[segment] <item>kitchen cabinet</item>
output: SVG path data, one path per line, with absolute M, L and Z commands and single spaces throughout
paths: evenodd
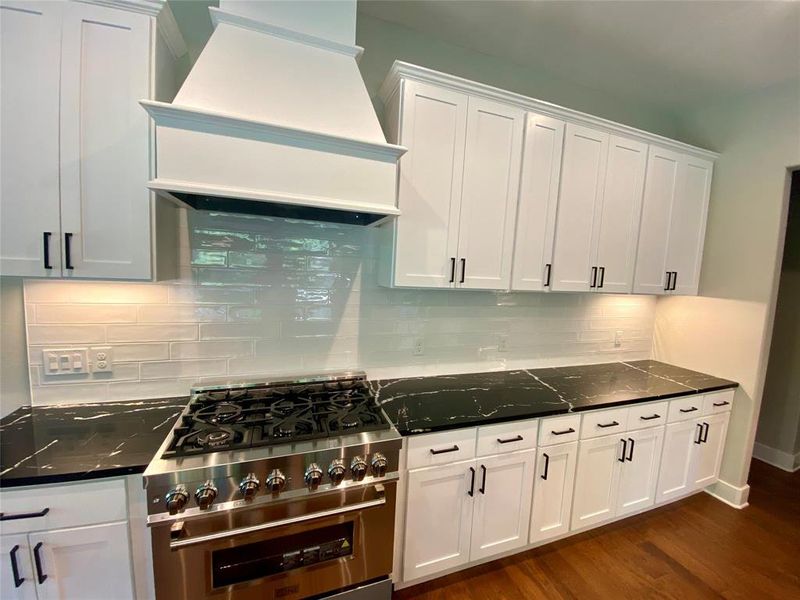
M 701 430 L 699 444 L 692 443 L 693 485 L 696 489 L 703 488 L 715 482 L 719 475 L 730 414 L 727 412 L 698 419 Z
M 626 433 L 628 460 L 621 468 L 618 497 L 615 516 L 619 517 L 635 512 L 653 505 L 655 501 L 664 437 L 664 427 L 654 427 Z
M 649 155 L 640 230 L 634 285 L 634 292 L 649 294 L 697 294 L 698 290 L 713 165 L 710 161 L 651 145 Z
M 530 543 L 541 542 L 567 533 L 569 529 L 578 446 L 577 442 L 559 444 L 539 449 L 537 453 L 530 535 Z
M 155 66 L 167 63 L 163 57 L 155 58 L 156 48 L 166 47 L 154 41 L 159 3 L 145 10 L 123 2 L 100 5 L 81 2 L 11 2 L 2 4 L 2 131 L 0 274 L 57 278 L 150 279 L 152 275 L 151 193 L 146 186 L 150 176 L 151 146 L 149 118 L 138 102 L 155 95 Z
M 516 225 L 511 289 L 521 291 L 539 291 L 549 289 L 552 269 L 552 258 L 565 126 L 564 121 L 530 112 L 526 116 L 526 125 Z
M 23 534 L 15 535 L 0 535 L 0 555 L 5 558 L 0 564 L 0 598 L 8 600 L 36 600 L 36 584 L 28 536 Z
M 531 450 L 490 457 L 476 461 L 475 505 L 473 514 L 470 550 L 470 560 L 477 560 L 527 545 L 531 508 L 534 468 L 536 453 Z
M 410 149 L 400 160 L 398 202 L 403 218 L 383 226 L 391 255 L 390 265 L 380 278 L 383 285 L 443 288 L 504 289 L 510 286 L 514 231 L 525 111 L 505 104 L 450 91 L 433 85 L 410 81 L 391 99 L 388 113 L 398 114 L 398 123 L 390 128 L 390 137 Z

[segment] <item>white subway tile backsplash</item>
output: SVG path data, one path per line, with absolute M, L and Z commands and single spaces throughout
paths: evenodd
M 332 370 L 365 369 L 374 377 L 464 372 L 646 358 L 650 356 L 655 297 L 582 294 L 480 292 L 461 290 L 387 289 L 376 285 L 377 252 L 372 229 L 195 212 L 183 213 L 182 252 L 185 258 L 180 281 L 153 283 L 84 282 L 31 280 L 24 282 L 33 403 L 98 401 L 186 395 L 195 382 Z M 67 382 L 41 379 L 41 350 L 53 344 L 72 346 L 111 345 L 114 349 L 115 370 L 111 375 L 93 374 Z M 418 338 L 424 345 L 422 356 L 412 354 Z M 621 347 L 613 346 L 615 331 L 623 331 Z M 498 351 L 500 336 L 505 337 L 506 351 Z

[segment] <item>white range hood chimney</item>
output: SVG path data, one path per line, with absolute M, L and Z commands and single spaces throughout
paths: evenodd
M 371 225 L 399 214 L 396 204 L 396 163 L 406 148 L 387 143 L 355 61 L 363 50 L 355 45 L 356 0 L 325 0 L 293 2 L 266 0 L 220 0 L 220 9 L 210 8 L 215 30 L 173 102 L 141 101 L 156 123 L 156 178 L 149 182 L 149 188 L 165 193 L 195 208 Z

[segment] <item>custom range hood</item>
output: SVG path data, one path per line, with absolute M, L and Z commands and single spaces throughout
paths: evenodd
M 355 45 L 356 0 L 330 0 L 294 2 L 263 0 L 220 0 L 220 8 L 210 8 L 214 31 L 172 103 L 144 100 L 140 102 L 156 122 L 156 177 L 147 184 L 152 189 L 197 209 L 367 225 L 379 223 L 400 213 L 396 206 L 397 161 L 406 148 L 387 143 L 355 61 L 363 50 Z

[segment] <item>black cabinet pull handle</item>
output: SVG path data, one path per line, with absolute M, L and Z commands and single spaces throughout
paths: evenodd
M 65 268 L 70 270 L 74 269 L 71 258 L 71 240 L 74 234 L 70 233 L 64 233 L 65 243 Z
M 559 431 L 552 430 L 551 433 L 554 435 L 561 435 L 573 433 L 575 432 L 574 428 L 569 428 L 565 430 Z
M 43 517 L 49 513 L 50 508 L 45 508 L 38 512 L 26 513 L 10 514 L 0 513 L 0 521 L 6 521 L 23 519 Z
M 461 274 L 460 283 L 464 283 L 465 281 L 466 262 L 466 258 L 461 258 L 461 268 L 462 270 Z
M 543 453 L 543 454 L 545 461 L 544 471 L 541 477 L 543 480 L 547 480 L 548 475 L 550 458 L 548 454 L 547 453 Z
M 543 285 L 544 287 L 548 287 L 550 286 L 551 276 L 551 271 L 552 265 L 549 263 L 545 265 L 545 281 Z
M 52 232 L 47 231 L 43 233 L 43 258 L 44 268 L 49 270 L 53 268 L 51 263 L 50 256 L 50 237 L 52 236 Z
M 599 268 L 600 274 L 600 280 L 598 286 L 598 288 L 603 288 L 604 285 L 604 281 L 605 267 L 601 267 Z
M 610 427 L 619 426 L 619 422 L 615 421 L 611 421 L 613 422 L 603 424 L 599 423 L 596 425 L 601 428 L 606 428 Z
M 523 441 L 523 436 L 519 435 L 516 436 L 516 437 L 508 439 L 502 439 L 498 438 L 497 441 L 498 443 L 503 444 L 521 441 Z
M 629 454 L 627 458 L 628 461 L 632 462 L 634 450 L 635 442 L 635 440 L 631 438 L 628 438 L 628 441 L 630 441 L 630 449 Z
M 622 445 L 623 443 L 621 457 L 617 459 L 619 460 L 617 461 L 624 463 L 626 459 L 627 441 L 628 440 L 622 439 L 621 438 Z
M 458 446 L 454 444 L 451 448 L 449 448 L 438 450 L 430 449 L 430 453 L 433 455 L 443 454 L 445 453 L 454 452 L 459 450 Z
M 10 559 L 14 584 L 15 588 L 19 588 L 25 580 L 25 579 L 19 576 L 19 570 L 16 558 L 16 553 L 19 549 L 19 545 L 15 545 L 10 551 Z
M 455 281 L 456 259 L 455 257 L 451 257 L 451 271 L 449 283 L 454 283 Z
M 694 443 L 698 445 L 702 443 L 703 429 L 703 425 L 699 423 L 697 425 L 698 429 L 699 428 L 697 437 L 694 441 Z
M 640 419 L 643 420 L 647 421 L 660 418 L 660 415 L 654 413 L 653 415 L 649 416 L 640 416 Z
M 471 497 L 475 496 L 474 495 L 474 491 L 475 477 L 476 472 L 474 468 L 473 467 L 469 467 L 469 468 L 471 472 L 471 481 L 470 488 L 467 493 Z
M 682 408 L 678 410 L 682 413 L 688 413 L 693 412 L 698 410 L 698 408 L 694 406 L 690 407 L 692 408 L 686 409 L 684 409 Z
M 481 494 L 485 494 L 486 484 L 486 480 L 487 470 L 485 466 L 481 464 L 482 474 L 482 483 L 480 489 L 479 487 L 479 491 Z
M 701 442 L 702 441 L 703 443 L 707 443 L 708 439 L 708 435 L 710 426 L 709 423 L 705 422 L 702 424 L 704 428 L 704 433 L 701 432 L 702 438 Z
M 592 267 L 591 272 L 591 279 L 590 288 L 594 288 L 596 287 L 597 277 L 597 267 Z
M 676 288 L 676 285 L 678 272 L 676 271 L 677 272 L 673 272 L 672 285 L 671 289 L 673 292 Z
M 666 282 L 664 287 L 664 291 L 668 291 L 670 290 L 671 276 L 671 272 L 667 270 L 666 275 Z
M 43 571 L 41 562 L 41 558 L 39 552 L 44 542 L 38 542 L 34 548 L 34 553 L 35 565 L 37 573 L 37 578 L 39 585 L 43 584 L 48 577 Z
M 717 407 L 729 405 L 731 403 L 728 401 L 724 401 L 720 402 L 715 402 L 714 401 L 713 406 Z

